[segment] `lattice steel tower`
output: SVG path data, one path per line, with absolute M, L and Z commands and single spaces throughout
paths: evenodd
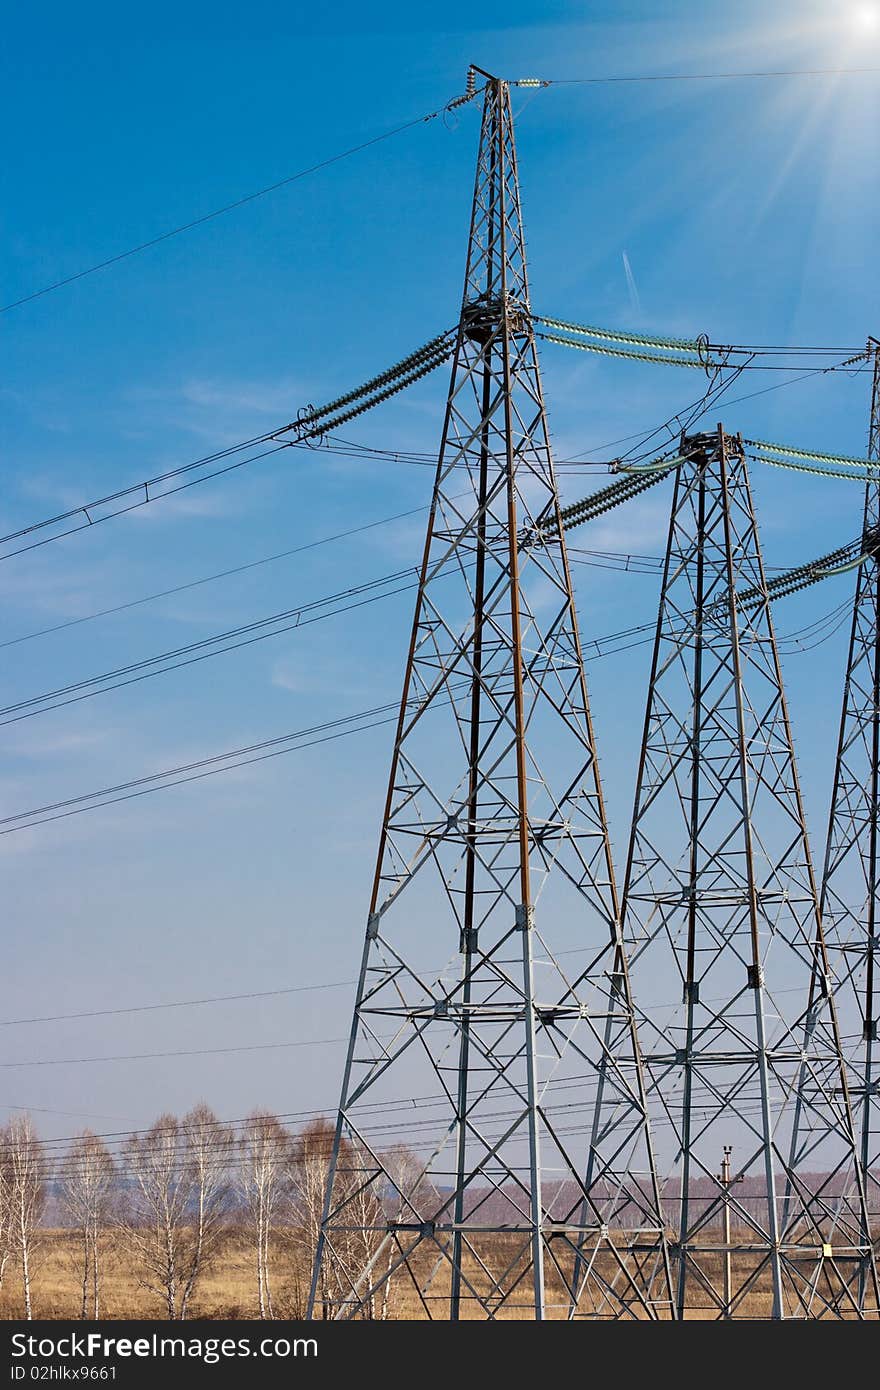
M 877 973 L 880 932 L 880 868 L 878 861 L 878 817 L 880 813 L 880 482 L 875 477 L 866 484 L 862 553 L 858 567 L 821 894 L 823 925 L 835 979 L 836 999 L 845 1054 L 849 1065 L 854 1118 L 870 1218 L 876 1226 L 880 1219 L 880 1080 L 878 1026 L 880 983 Z M 880 461 L 880 341 L 870 340 L 869 349 L 874 365 L 868 457 Z M 865 1270 L 860 1285 L 860 1297 L 866 1312 L 878 1314 L 876 1289 Z M 868 1244 L 872 1232 L 866 1226 L 862 1236 Z
M 669 1315 L 668 1275 L 605 814 L 529 306 L 510 95 L 506 82 L 486 79 L 464 295 L 403 690 L 310 1306 L 312 1316 L 366 1317 L 395 1280 L 393 1297 L 409 1298 L 408 1315 L 443 1318 Z M 416 1151 L 401 1158 L 382 1149 L 400 1133 Z M 415 1141 L 400 1126 L 420 1124 Z
M 852 1121 L 782 680 L 742 442 L 718 431 L 684 438 L 676 474 L 624 891 L 623 925 L 644 1060 L 649 1106 L 661 1169 L 668 1175 L 664 1196 L 676 1229 L 672 1253 L 678 1316 L 858 1316 L 858 1282 L 865 1268 L 864 1211 Z M 732 1172 L 717 1172 L 723 1147 L 732 1146 Z M 723 1240 L 725 1205 L 730 1204 L 730 1245 Z

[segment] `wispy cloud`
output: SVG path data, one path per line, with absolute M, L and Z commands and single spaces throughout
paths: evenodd
M 298 694 L 311 692 L 314 688 L 308 674 L 299 666 L 287 660 L 277 664 L 272 672 L 271 682 L 273 686 L 289 692 Z
M 296 659 L 285 657 L 275 663 L 271 673 L 271 686 L 293 694 L 304 696 L 337 697 L 341 700 L 351 697 L 372 698 L 374 692 L 369 685 L 351 680 L 349 668 L 345 667 L 334 670 L 334 662 L 323 657 L 319 663 L 313 657 Z
M 301 396 L 301 389 L 293 379 L 289 378 L 273 382 L 220 382 L 208 379 L 193 380 L 184 384 L 180 391 L 180 399 L 197 408 L 207 408 L 214 412 L 219 409 L 225 412 L 247 412 L 257 414 L 281 415 L 295 410 L 298 400 Z
M 288 376 L 274 379 L 254 380 L 227 378 L 192 378 L 165 385 L 141 385 L 128 389 L 124 398 L 127 406 L 149 406 L 151 424 L 202 439 L 207 437 L 219 445 L 258 433 L 269 420 L 280 425 L 295 417 L 297 409 L 307 397 L 302 384 Z
M 160 505 L 135 509 L 130 514 L 131 518 L 137 521 L 154 524 L 177 518 L 197 519 L 201 518 L 218 519 L 234 515 L 240 515 L 242 508 L 241 498 L 224 498 L 214 494 L 200 492 L 180 494 L 158 500 Z
M 76 754 L 86 751 L 91 752 L 113 740 L 114 735 L 104 729 L 95 729 L 88 732 L 47 734 L 40 733 L 30 734 L 20 731 L 16 732 L 14 752 L 16 757 L 36 761 L 45 758 L 54 759 L 63 754 Z
M 663 488 L 663 501 L 655 500 L 634 501 L 626 505 L 626 515 L 617 515 L 614 519 L 598 520 L 579 532 L 580 544 L 587 545 L 592 549 L 628 553 L 644 553 L 657 554 L 664 546 L 668 525 L 669 491 Z
M 631 307 L 635 313 L 641 316 L 642 308 L 640 296 L 627 251 L 623 249 L 622 254 L 622 258 Z

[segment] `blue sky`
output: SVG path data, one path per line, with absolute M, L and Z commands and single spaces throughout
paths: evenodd
M 511 2 L 414 14 L 404 5 L 322 7 L 319 17 L 276 5 L 151 7 L 150 20 L 117 7 L 49 8 L 7 22 L 0 98 L 6 135 L 0 204 L 3 303 L 439 105 L 461 90 L 469 60 L 512 78 L 880 65 L 880 36 L 852 4 L 541 4 Z M 4 532 L 276 425 L 372 374 L 454 321 L 459 303 L 479 113 L 472 106 L 447 123 L 435 121 L 130 260 L 2 316 L 0 394 Z M 860 345 L 880 328 L 877 76 L 559 87 L 515 97 L 534 310 L 584 321 L 728 341 Z M 385 728 L 252 768 L 0 839 L 6 941 L 0 1018 L 9 1019 L 351 980 L 359 952 L 389 751 Z M 396 698 L 413 596 L 404 595 L 360 612 L 0 730 L 0 791 L 5 815 Z M 428 502 L 430 470 L 315 454 L 284 456 L 4 564 L 0 642 Z M 4 1029 L 0 1106 L 33 1106 L 45 1134 L 141 1123 L 204 1098 L 230 1118 L 263 1103 L 287 1112 L 335 1103 L 342 1052 L 339 1044 L 169 1060 L 18 1067 L 24 1061 L 339 1038 L 348 1030 L 350 986 L 273 999 Z M 417 562 L 423 517 L 419 516 L 96 622 L 3 649 L 3 705 Z M 554 445 L 564 458 L 658 423 L 700 393 L 688 372 L 582 359 L 546 345 L 542 358 Z M 747 434 L 858 454 L 865 448 L 867 380 L 835 377 L 777 391 L 723 411 L 724 424 Z M 847 540 L 858 530 L 859 488 L 756 470 L 754 482 L 768 563 L 787 564 Z M 624 840 L 649 649 L 592 663 L 589 674 L 618 857 Z M 844 633 L 785 664 L 814 841 L 822 841 Z M 445 383 L 441 373 L 347 432 L 360 443 L 431 451 L 437 443 Z M 578 566 L 578 596 L 586 638 L 650 618 L 657 581 Z M 578 540 L 590 547 L 659 553 L 668 496 L 662 488 Z M 780 609 L 780 631 L 798 628 L 848 597 L 847 579 Z M 566 500 L 595 484 L 565 473 Z M 754 373 L 733 396 L 777 382 Z

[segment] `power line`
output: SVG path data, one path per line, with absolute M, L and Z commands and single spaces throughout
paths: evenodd
M 648 352 L 611 345 L 590 340 L 578 341 L 575 337 L 538 331 L 535 336 L 544 341 L 579 351 L 619 359 L 629 360 L 644 364 L 673 366 L 693 370 L 721 370 L 734 367 L 739 371 L 753 371 L 787 373 L 799 370 L 797 365 L 768 364 L 753 360 L 760 350 L 751 351 L 751 358 L 746 362 L 729 361 L 729 353 L 750 350 L 733 347 L 715 347 L 715 358 L 707 359 L 695 354 L 684 356 Z M 873 369 L 869 366 L 859 367 L 852 365 L 854 359 L 851 355 L 845 362 L 832 365 L 850 367 L 854 374 L 871 374 Z M 811 355 L 808 350 L 792 349 L 792 355 Z M 863 360 L 866 355 L 862 351 L 856 360 Z M 624 342 L 637 341 L 623 337 Z
M 9 1027 L 109 1017 L 173 1009 L 197 1007 L 221 1003 L 257 1000 L 354 986 L 357 982 L 354 978 L 260 991 L 210 996 L 181 1000 L 59 1014 L 0 1020 L 0 1027 Z M 577 948 L 572 952 L 559 952 L 558 955 L 581 954 L 584 948 Z M 24 1109 L 29 1107 L 10 1107 Z
M 416 580 L 401 585 L 396 582 L 412 572 L 408 570 L 384 576 L 348 590 L 252 622 L 124 666 L 0 708 L 0 726 L 16 722 L 166 673 L 292 630 L 354 608 L 363 606 L 413 587 Z M 370 592 L 369 597 L 359 597 L 353 602 L 336 607 L 329 613 L 316 614 L 313 610 L 382 588 L 392 583 L 398 586 L 385 593 Z M 701 407 L 705 402 L 711 391 L 700 402 Z M 303 616 L 311 611 L 312 617 Z
M 433 111 L 412 119 L 252 192 L 71 274 L 0 306 L 0 313 L 6 313 L 97 273 L 280 190 L 416 127 L 429 123 L 442 114 L 451 104 L 447 103 Z M 877 74 L 880 69 L 873 67 L 686 74 L 650 74 L 543 80 L 535 85 L 549 86 L 701 81 L 812 76 Z
M 173 786 L 180 785 L 276 757 L 395 722 L 400 702 L 394 701 L 370 711 L 342 717 L 311 729 L 265 741 L 247 748 L 216 756 L 129 782 L 57 803 L 53 806 L 22 813 L 6 820 L 25 820 L 26 824 L 10 825 L 0 829 L 0 835 L 12 834 L 17 831 L 132 799 Z M 261 748 L 272 750 L 251 756 L 242 756 L 241 761 L 231 762 L 227 760 Z M 293 747 L 281 747 L 277 745 L 292 743 Z M 43 811 L 58 813 L 42 815 Z M 368 718 L 372 713 L 380 717 Z M 219 763 L 224 766 L 207 766 Z
M 381 576 L 345 590 L 156 655 L 0 708 L 0 728 L 162 675 L 349 612 L 406 592 L 417 586 L 412 566 L 404 570 Z M 584 559 L 574 554 L 574 562 L 633 573 L 656 573 L 658 567 L 655 561 L 650 566 L 632 556 L 607 552 L 595 559 L 586 551 Z M 587 641 L 598 649 L 602 644 L 630 634 L 631 629 Z M 325 607 L 327 612 L 314 612 Z
M 166 1002 L 34 1017 L 0 1020 L 0 1027 L 20 1026 L 65 1021 L 74 1021 L 139 1013 L 203 1006 L 220 1003 L 256 1000 L 352 986 L 357 981 L 347 980 L 281 988 L 265 991 L 255 991 Z
M 76 626 L 125 611 L 275 562 L 419 514 L 427 510 L 427 506 L 420 506 L 321 537 L 284 551 L 275 553 L 159 591 L 84 615 L 0 642 L 0 648 L 17 645 Z
M 413 567 L 374 579 L 340 592 L 214 635 L 127 665 L 15 703 L 0 709 L 0 727 L 45 713 L 191 665 L 324 620 L 410 590 L 417 585 Z M 313 611 L 335 605 L 325 613 Z
M 24 1106 L 6 1103 L 5 1108 L 11 1111 L 21 1111 L 28 1115 L 32 1113 L 59 1116 L 67 1118 L 87 1119 L 110 1120 L 118 1121 L 128 1119 L 129 1117 L 113 1116 L 101 1113 L 61 1110 L 55 1108 L 35 1106 Z M 45 1146 L 47 1141 L 40 1140 L 41 1147 Z
M 448 1106 L 448 1097 L 423 1095 L 400 1100 L 376 1101 L 364 1107 L 364 1115 L 384 1115 L 398 1111 L 410 1114 L 415 1111 Z M 108 1143 L 108 1147 L 120 1148 L 133 1138 L 151 1133 L 179 1133 L 178 1125 L 156 1125 L 119 1131 L 110 1131 L 93 1136 Z M 568 1090 L 593 1093 L 598 1079 L 592 1074 L 579 1073 L 568 1077 L 551 1078 L 545 1086 L 555 1094 Z M 223 1130 L 240 1126 L 246 1131 L 259 1126 L 260 1117 L 252 1116 L 230 1119 L 216 1119 L 205 1123 L 205 1130 Z M 325 1115 L 336 1107 L 332 1104 L 323 1107 L 291 1112 L 274 1113 L 273 1117 L 283 1124 Z M 69 1135 L 50 1140 L 39 1140 L 41 1150 L 50 1154 L 65 1145 L 75 1144 L 81 1136 Z M 424 1122 L 418 1121 L 404 1122 L 400 1126 L 402 1133 Z M 62 1163 L 72 1156 L 62 1152 L 57 1157 Z M 694 1084 L 706 1089 L 705 1083 L 698 1083 L 695 1078 Z M 0 1152 L 6 1146 L 0 1140 Z M 8 1107 L 21 1110 L 27 1107 Z
M 181 1057 L 218 1055 L 291 1049 L 303 1047 L 331 1045 L 348 1042 L 346 1035 L 334 1038 L 309 1039 L 286 1042 L 242 1045 L 203 1049 L 179 1049 L 144 1053 L 29 1060 L 13 1062 L 0 1062 L 1 1069 L 33 1068 L 60 1065 L 79 1065 L 95 1063 L 174 1058 Z
M 0 819 L 0 836 L 13 834 L 31 828 L 205 778 L 396 722 L 399 702 L 393 701 L 369 709 L 203 759 L 11 815 Z M 631 650 L 651 640 L 656 624 L 651 621 L 583 642 L 585 659 L 597 659 Z M 779 641 L 789 640 L 785 635 Z
M 308 440 L 323 440 L 333 427 L 361 414 L 425 376 L 448 359 L 451 330 L 446 330 L 379 376 L 317 410 L 309 408 L 305 415 L 273 430 L 226 447 L 86 503 L 29 524 L 0 537 L 0 547 L 69 521 L 75 524 L 0 554 L 0 560 L 8 559 L 141 508 L 183 490 L 237 470 L 287 448 L 315 448 Z M 715 364 L 716 373 L 728 368 L 733 377 L 708 389 L 698 404 L 703 404 L 725 392 L 740 373 L 751 368 L 751 362 Z M 372 449 L 368 452 L 424 465 L 433 463 L 432 457 Z M 794 380 L 847 368 L 854 373 L 863 370 L 853 365 L 857 357 L 803 374 Z M 351 401 L 359 401 L 352 409 L 329 420 L 324 418 Z M 242 459 L 234 456 L 263 444 L 270 446 Z M 327 445 L 334 452 L 346 452 L 347 441 Z M 592 346 L 555 338 L 568 346 L 594 350 Z M 630 436 L 647 440 L 661 431 L 665 425 L 644 436 Z M 765 370 L 794 371 L 794 367 L 769 367 Z M 390 382 L 388 388 L 371 397 L 369 393 Z M 278 440 L 280 435 L 294 432 L 294 438 Z M 612 349 L 612 355 L 632 356 Z M 208 473 L 199 471 L 220 463 Z M 197 473 L 180 483 L 176 479 Z M 172 481 L 176 486 L 157 488 Z M 703 367 L 703 362 L 687 364 Z M 111 507 L 100 515 L 98 510 Z
M 269 442 L 274 436 L 268 435 L 254 441 L 237 445 L 182 466 L 159 479 L 148 479 L 106 497 L 101 498 L 68 511 L 36 522 L 0 538 L 0 546 L 76 517 L 80 518 L 76 525 L 8 551 L 0 555 L 0 560 L 5 560 L 41 547 L 81 531 L 86 530 L 204 482 L 258 461 L 291 446 L 290 442 L 273 443 L 270 448 L 231 463 L 159 493 L 150 494 L 150 488 L 166 477 L 175 477 L 242 451 L 253 443 Z M 92 517 L 91 512 L 98 507 L 127 497 L 136 499 L 98 517 Z
M 1 306 L 0 313 L 5 313 L 110 267 L 186 232 L 192 230 L 338 163 L 407 131 L 436 119 L 447 108 L 444 106 L 385 131 L 380 134 L 305 168 L 146 240 L 125 250 Z
M 408 577 L 414 572 L 409 568 L 366 581 L 362 584 L 185 645 L 14 703 L 0 709 L 0 727 L 32 717 L 199 662 L 326 619 L 401 593 L 413 588 L 417 581 Z M 248 567 L 243 566 L 196 582 L 204 583 Z M 183 585 L 163 593 L 173 593 L 190 586 Z M 134 603 L 105 611 L 120 611 Z M 336 604 L 327 612 L 314 612 Z M 145 602 L 155 595 L 135 602 Z M 620 556 L 625 562 L 631 557 Z
M 318 982 L 292 987 L 286 987 L 263 991 L 254 991 L 144 1004 L 50 1015 L 33 1016 L 15 1019 L 0 1020 L 0 1027 L 11 1027 L 129 1015 L 148 1012 L 197 1007 L 223 1003 L 256 1000 L 351 987 L 358 982 L 354 979 Z M 558 952 L 559 956 L 583 954 L 586 948 L 580 948 Z M 443 966 L 427 972 L 431 974 L 442 974 Z M 8 1108 L 27 1109 L 32 1107 L 14 1106 Z
M 367 1123 L 364 1132 L 375 1134 L 393 1132 L 398 1139 L 417 1137 L 425 1129 L 435 1127 L 442 1117 L 429 1114 L 422 1118 L 406 1118 L 415 1112 L 449 1108 L 448 1096 L 419 1096 L 407 1101 L 380 1102 L 364 1107 L 363 1114 L 368 1118 L 374 1115 L 378 1118 L 399 1111 L 404 1113 L 392 1123 Z M 189 1140 L 182 1118 L 173 1125 L 156 1124 L 150 1127 L 92 1135 L 104 1143 L 114 1161 L 117 1180 L 131 1173 L 126 1149 L 143 1136 L 169 1134 L 173 1137 L 165 1150 L 181 1158 L 188 1152 Z M 554 1113 L 579 1109 L 595 1097 L 596 1077 L 577 1074 L 549 1080 L 545 1089 L 551 1090 Z M 52 1176 L 57 1179 L 77 1170 L 77 1147 L 83 1136 L 77 1135 L 51 1140 L 37 1140 L 40 1153 L 52 1163 Z M 206 1121 L 199 1125 L 200 1130 L 214 1133 L 221 1144 L 230 1133 L 229 1152 L 236 1153 L 242 1140 L 265 1123 L 261 1115 L 251 1115 L 242 1119 Z M 334 1108 L 329 1105 L 322 1108 L 269 1114 L 287 1131 L 277 1136 L 279 1147 L 286 1148 L 292 1136 L 287 1128 L 290 1124 L 326 1116 Z M 743 1089 L 740 1094 L 748 1102 L 740 1114 L 759 1114 L 760 1097 L 758 1092 Z M 521 1112 L 517 1109 L 486 1112 L 481 1118 L 487 1120 L 511 1119 Z M 669 1127 L 673 1122 L 669 1116 L 657 1115 L 652 1122 L 652 1128 Z M 703 1084 L 697 1097 L 697 1114 L 708 1100 L 707 1087 Z M 588 1123 L 576 1128 L 568 1127 L 560 1133 L 589 1133 L 592 1126 Z M 556 1098 L 561 1092 L 578 1092 L 579 1099 L 559 1102 Z M 277 1142 L 272 1136 L 260 1136 L 263 1143 Z M 0 1151 L 9 1144 L 0 1143 Z
M 0 555 L 0 559 L 7 559 L 112 519 L 186 489 L 235 470 L 289 447 L 309 447 L 306 441 L 319 441 L 339 426 L 367 412 L 423 378 L 447 360 L 451 351 L 450 330 L 446 330 L 377 375 L 321 407 L 306 406 L 294 420 L 261 435 L 232 445 L 53 516 L 45 518 L 0 537 L 1 546 L 69 521 L 75 521 L 74 525 Z M 236 454 L 260 444 L 270 445 L 266 449 L 242 459 L 234 458 Z M 233 461 L 206 473 L 198 471 L 231 457 Z M 195 473 L 200 473 L 170 487 L 161 485 Z M 289 434 L 294 437 L 279 440 L 279 436 Z
M 422 513 L 428 510 L 427 504 L 403 511 L 324 536 L 284 551 L 271 554 L 134 599 L 111 606 L 27 633 L 0 641 L 0 649 L 21 644 L 125 611 L 264 566 Z M 660 565 L 659 557 L 647 557 L 619 552 L 577 551 L 572 546 L 569 553 L 595 557 L 597 561 L 621 562 L 619 568 L 634 571 L 638 564 L 650 562 L 653 566 Z
M 416 127 L 429 123 L 443 113 L 451 103 L 446 103 L 441 107 L 403 123 L 294 173 L 179 225 L 60 279 L 0 306 L 0 313 L 6 313 L 97 273 L 280 190 Z M 878 74 L 880 69 L 873 67 L 685 74 L 650 74 L 543 80 L 537 83 L 524 82 L 518 85 L 556 86 L 697 81 Z
M 880 67 L 867 67 L 742 71 L 706 73 L 652 74 L 553 79 L 539 80 L 541 85 L 548 86 L 678 82 L 753 79 L 771 79 L 814 76 L 867 75 L 880 75 Z
M 378 1101 L 364 1107 L 364 1114 L 382 1115 L 399 1111 L 408 1116 L 414 1111 L 435 1109 L 448 1104 L 448 1097 L 437 1095 L 411 1097 L 404 1100 Z M 167 1126 L 157 1124 L 146 1128 L 107 1132 L 94 1136 L 108 1143 L 108 1147 L 120 1149 L 142 1134 L 167 1132 L 175 1135 L 175 1148 L 178 1141 L 185 1147 L 187 1135 L 179 1133 L 179 1123 Z M 594 1092 L 597 1082 L 595 1075 L 575 1074 L 567 1077 L 552 1078 L 546 1084 L 546 1089 L 555 1095 L 562 1091 Z M 61 1166 L 57 1171 L 62 1171 L 70 1162 L 75 1161 L 75 1153 L 63 1151 L 63 1147 L 76 1143 L 81 1136 L 64 1136 L 56 1139 L 39 1141 L 41 1151 L 56 1159 Z M 242 1119 L 225 1120 L 216 1119 L 203 1126 L 209 1130 L 224 1130 L 241 1127 L 245 1132 L 260 1125 L 261 1116 L 252 1114 Z M 282 1124 L 324 1115 L 333 1107 L 327 1106 L 317 1109 L 279 1113 L 272 1116 Z M 430 1118 L 424 1121 L 398 1120 L 392 1126 L 401 1136 L 435 1122 Z M 663 1117 L 658 1117 L 653 1123 L 664 1124 Z M 711 1089 L 702 1083 L 701 1088 L 704 1092 Z M 52 1151 L 59 1149 L 63 1152 L 53 1155 Z M 14 1106 L 8 1108 L 23 1109 L 27 1107 Z M 119 1060 L 114 1057 L 100 1060 Z M 62 1059 L 71 1062 L 76 1059 Z
M 860 369 L 848 369 L 845 362 L 824 367 L 814 368 L 798 376 L 760 389 L 732 399 L 725 403 L 729 406 L 744 402 L 774 391 L 796 384 L 819 375 L 823 375 L 843 370 L 856 374 Z
M 306 551 L 417 515 L 428 510 L 425 504 L 307 542 L 287 550 L 262 557 L 119 604 L 114 605 L 37 630 L 0 641 L 0 649 L 20 644 L 168 597 L 302 553 Z M 347 451 L 331 448 L 331 452 L 344 452 L 350 457 L 373 457 L 436 464 L 436 460 L 427 454 L 419 459 L 397 452 L 351 442 Z M 597 445 L 583 453 L 606 452 L 617 445 L 635 440 L 645 440 L 645 431 Z M 556 462 L 557 473 L 568 464 L 576 464 L 578 474 L 587 468 L 605 469 L 607 464 L 591 463 L 577 457 Z M 294 448 L 312 448 L 307 445 L 289 445 Z M 649 438 L 660 431 L 656 429 L 648 433 Z
M 78 506 L 66 512 L 43 519 L 0 537 L 0 546 L 78 517 L 76 524 L 46 537 L 0 554 L 0 560 L 6 560 L 113 519 L 204 482 L 223 476 L 286 449 L 305 450 L 312 454 L 322 451 L 367 461 L 392 461 L 436 468 L 436 458 L 426 455 L 418 456 L 402 451 L 383 450 L 363 445 L 340 448 L 332 439 L 309 443 L 290 440 L 277 441 L 277 436 L 287 430 L 296 429 L 297 421 L 270 433 L 229 447 L 181 466 L 156 478 L 144 480 L 112 494 Z M 272 447 L 191 479 L 183 484 L 156 493 L 155 485 L 232 456 L 259 443 L 270 443 Z M 586 469 L 602 469 L 608 464 L 574 459 L 557 461 L 556 472 L 583 475 Z M 91 515 L 100 507 L 125 498 L 134 499 L 100 516 Z M 609 445 L 586 451 L 594 453 Z

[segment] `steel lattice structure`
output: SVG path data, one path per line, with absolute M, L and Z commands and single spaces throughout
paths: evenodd
M 411 1300 L 411 1315 L 433 1318 L 669 1316 L 671 1287 L 603 799 L 531 319 L 509 88 L 487 74 L 464 293 L 406 671 L 310 1303 L 311 1316 L 365 1317 L 395 1278 Z M 382 1151 L 369 1125 L 374 1103 L 429 1097 L 434 1131 L 405 1162 Z
M 870 1265 L 852 1119 L 781 674 L 742 441 L 719 431 L 684 439 L 675 481 L 623 899 L 623 924 L 644 1061 L 651 1118 L 666 1178 L 665 1201 L 675 1227 L 672 1256 L 678 1317 L 859 1317 L 859 1285 Z M 733 1168 L 716 1170 L 724 1146 L 734 1148 Z M 722 1237 L 729 1216 L 730 1244 Z
M 845 1054 L 848 1061 L 856 1131 L 870 1215 L 875 1223 L 880 1219 L 880 1071 L 878 1067 L 878 982 L 876 976 L 880 931 L 880 872 L 878 834 L 880 807 L 880 482 L 872 480 L 866 484 L 862 552 L 858 568 L 821 893 L 822 920 L 835 980 L 836 997 Z M 872 341 L 874 367 L 868 457 L 880 460 L 880 342 Z M 876 1289 L 865 1272 L 859 1293 L 866 1311 L 877 1315 Z M 870 1240 L 870 1228 L 866 1226 L 863 1239 Z

